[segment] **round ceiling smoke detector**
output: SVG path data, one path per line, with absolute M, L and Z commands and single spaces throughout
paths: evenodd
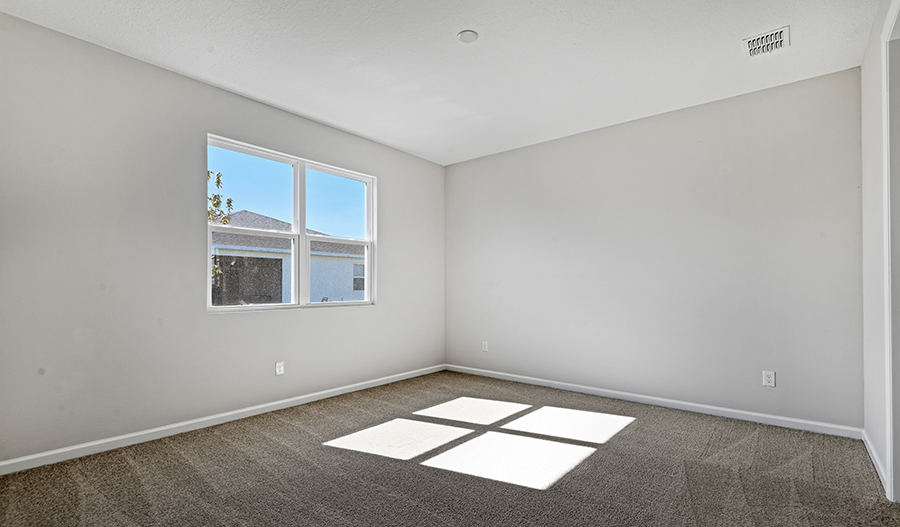
M 478 39 L 478 35 L 475 31 L 471 30 L 464 30 L 457 33 L 457 38 L 462 42 L 467 44 L 475 41 Z

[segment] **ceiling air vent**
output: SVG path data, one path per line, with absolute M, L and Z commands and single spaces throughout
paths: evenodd
M 789 25 L 784 27 L 755 36 L 744 39 L 745 47 L 750 57 L 754 57 L 782 49 L 790 45 L 790 40 Z

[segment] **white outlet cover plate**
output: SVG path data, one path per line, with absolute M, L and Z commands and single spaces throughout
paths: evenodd
M 465 422 L 484 425 L 491 424 L 531 407 L 531 405 L 525 404 L 468 397 L 459 397 L 459 398 L 425 409 L 413 413 L 418 415 Z
M 472 430 L 449 426 L 398 418 L 391 421 L 323 443 L 324 445 L 384 456 L 395 459 L 404 460 L 409 460 L 461 437 L 473 432 Z
M 543 407 L 501 427 L 507 429 L 600 444 L 605 443 L 633 421 L 633 417 L 553 407 Z
M 594 448 L 496 432 L 488 432 L 423 462 L 422 465 L 480 477 L 540 490 L 548 488 L 596 451 Z

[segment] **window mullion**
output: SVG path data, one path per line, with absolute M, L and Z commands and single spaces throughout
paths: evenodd
M 250 227 L 236 227 L 231 225 L 209 224 L 209 228 L 211 232 L 218 232 L 226 234 L 253 236 L 261 236 L 277 238 L 292 238 L 293 236 L 292 232 L 282 231 L 275 231 L 271 230 L 257 229 Z
M 306 163 L 298 161 L 295 165 L 295 216 L 294 221 L 297 232 L 296 244 L 297 256 L 295 268 L 297 298 L 296 305 L 309 305 L 309 245 L 306 234 L 306 186 L 305 181 Z

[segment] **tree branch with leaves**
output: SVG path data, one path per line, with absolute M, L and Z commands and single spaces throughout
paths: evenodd
M 231 215 L 233 211 L 233 202 L 232 198 L 223 198 L 222 193 L 214 193 L 208 196 L 208 221 L 213 224 L 226 225 L 231 222 Z M 223 189 L 223 173 L 214 173 L 208 169 L 208 183 L 214 176 L 216 189 Z M 215 279 L 217 275 L 224 275 L 218 263 L 215 255 L 212 255 L 212 277 Z
M 225 225 L 231 223 L 231 214 L 233 210 L 233 202 L 232 198 L 224 198 L 225 209 L 222 208 L 223 202 L 223 195 L 219 193 L 215 193 L 208 196 L 208 219 L 210 223 Z M 217 189 L 221 189 L 223 185 L 222 181 L 223 173 L 215 173 L 215 185 Z M 213 176 L 213 171 L 208 171 L 208 182 Z

